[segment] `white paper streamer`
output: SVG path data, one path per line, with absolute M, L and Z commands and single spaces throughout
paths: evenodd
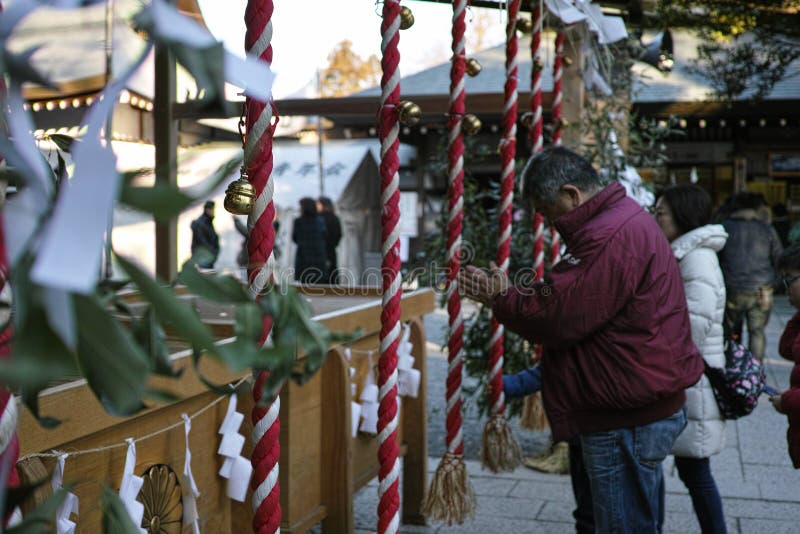
M 193 20 L 183 15 L 174 7 L 169 5 L 162 0 L 154 0 L 148 9 L 152 11 L 152 20 L 159 36 L 164 39 L 197 48 L 213 46 L 216 42 L 213 36 Z M 224 72 L 226 80 L 235 85 L 243 88 L 245 94 L 266 103 L 270 98 L 274 76 L 267 63 L 249 56 L 241 58 L 225 50 L 224 59 Z
M 373 434 L 377 434 L 377 430 L 379 407 L 379 391 L 378 387 L 375 383 L 373 372 L 373 367 L 372 350 L 368 354 L 369 366 L 366 376 L 365 383 L 360 396 L 361 404 L 361 414 L 362 420 L 359 429 L 362 432 Z
M 119 496 L 125 506 L 132 521 L 137 527 L 142 534 L 147 534 L 146 530 L 140 527 L 142 521 L 144 510 L 144 505 L 136 499 L 142 486 L 144 481 L 142 477 L 136 476 L 134 472 L 136 461 L 136 450 L 135 443 L 132 438 L 127 438 L 128 447 L 122 480 L 120 485 Z
M 351 431 L 352 437 L 356 437 L 358 432 L 362 409 L 361 405 L 359 403 L 351 401 Z
M 245 443 L 245 437 L 239 433 L 239 429 L 244 419 L 244 415 L 236 411 L 238 398 L 234 392 L 230 398 L 226 415 L 218 432 L 222 437 L 218 450 L 218 454 L 225 458 L 218 474 L 224 478 L 228 479 L 227 488 L 227 493 L 229 497 L 240 502 L 244 502 L 252 473 L 252 466 L 249 460 L 240 455 Z
M 70 519 L 71 514 L 79 515 L 79 499 L 74 493 L 68 492 L 64 501 L 57 510 L 55 526 L 57 534 L 74 534 L 77 524 Z M 56 465 L 51 481 L 53 492 L 55 492 L 62 488 L 63 476 L 67 454 L 63 454 L 58 457 Z
M 405 326 L 402 338 L 398 346 L 398 394 L 401 396 L 409 396 L 413 398 L 417 398 L 421 379 L 421 372 L 413 367 L 415 360 L 411 353 L 413 349 L 413 345 L 410 341 L 410 335 L 411 331 L 410 327 Z
M 191 421 L 187 414 L 183 413 L 182 417 L 184 421 L 186 446 L 185 455 L 185 461 L 183 473 L 184 477 L 184 482 L 188 484 L 188 490 L 186 494 L 183 498 L 183 523 L 192 525 L 192 532 L 195 534 L 200 534 L 199 523 L 199 515 L 197 511 L 197 500 L 200 494 L 193 476 L 191 468 L 191 456 L 189 435 L 191 430 Z

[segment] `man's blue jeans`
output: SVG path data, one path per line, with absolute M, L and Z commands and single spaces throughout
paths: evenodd
M 662 470 L 662 462 L 669 453 L 675 440 L 687 423 L 685 408 L 681 408 L 678 412 L 665 419 L 643 426 L 591 433 L 581 435 L 584 461 L 590 483 L 596 531 L 603 534 L 639 534 L 660 532 L 663 521 L 664 484 Z

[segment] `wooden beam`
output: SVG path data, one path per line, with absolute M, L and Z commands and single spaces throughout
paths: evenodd
M 322 116 L 334 119 L 346 117 L 371 123 L 376 121 L 380 97 L 376 95 L 313 99 L 287 99 L 276 101 L 276 106 L 282 116 Z M 413 101 L 421 107 L 423 113 L 422 122 L 442 121 L 449 108 L 449 96 L 444 93 L 440 95 L 404 95 L 404 99 Z M 502 92 L 497 93 L 475 94 L 467 94 L 466 107 L 469 112 L 479 115 L 501 115 L 504 105 Z M 175 119 L 228 118 L 219 110 L 201 109 L 191 103 L 175 104 Z M 548 110 L 552 101 L 552 93 L 543 93 L 543 106 Z M 528 91 L 519 93 L 520 102 L 531 100 Z M 234 109 L 237 109 L 238 103 L 232 103 Z
M 177 141 L 178 137 L 177 124 L 173 116 L 176 91 L 176 61 L 174 55 L 164 45 L 155 45 L 155 95 L 153 113 L 154 124 L 155 168 L 156 181 L 177 187 Z M 177 218 L 164 222 L 156 221 L 155 239 L 156 251 L 156 275 L 167 282 L 173 280 L 177 273 Z

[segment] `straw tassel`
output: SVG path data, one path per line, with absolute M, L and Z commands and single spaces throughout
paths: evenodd
M 541 397 L 541 393 L 537 392 L 524 398 L 523 407 L 519 423 L 521 428 L 538 431 L 543 431 L 549 428 Z
M 484 429 L 482 443 L 482 465 L 494 473 L 512 471 L 520 465 L 523 459 L 521 447 L 512 432 L 507 420 L 504 415 L 495 415 L 490 417 Z
M 476 506 L 476 498 L 467 473 L 466 465 L 461 454 L 455 454 L 448 452 L 443 457 L 432 479 L 428 494 L 423 504 L 422 513 L 428 517 L 435 520 L 445 522 L 449 525 L 462 523 L 466 517 L 473 519 Z

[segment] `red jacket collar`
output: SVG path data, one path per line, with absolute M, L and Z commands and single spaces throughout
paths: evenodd
M 596 194 L 587 201 L 568 213 L 558 218 L 554 223 L 557 228 L 559 233 L 565 241 L 569 241 L 585 224 L 610 205 L 626 197 L 626 193 L 625 189 L 622 185 L 615 181 Z

